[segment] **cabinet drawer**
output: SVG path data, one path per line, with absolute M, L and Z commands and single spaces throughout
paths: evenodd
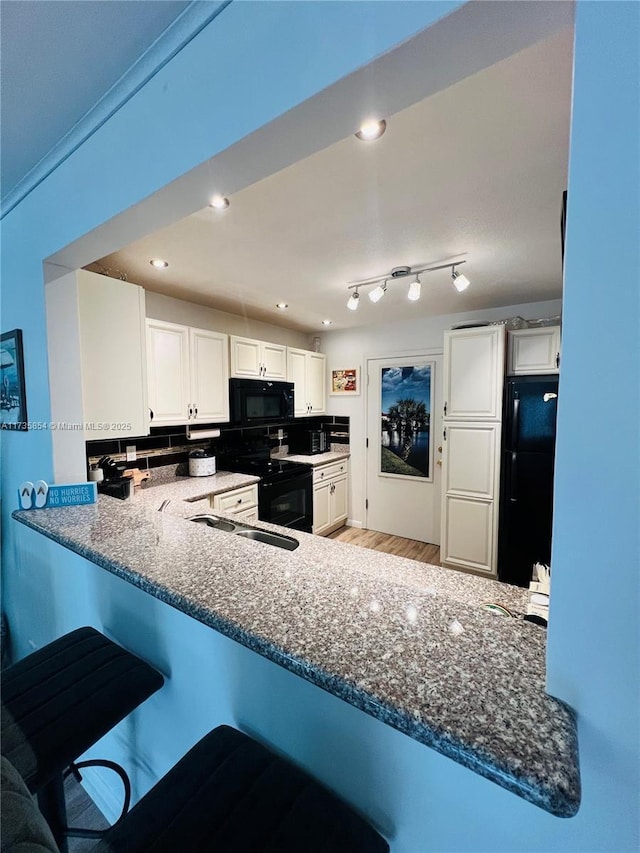
M 233 514 L 240 520 L 250 523 L 255 522 L 259 520 L 258 510 L 258 506 L 254 506 L 247 509 L 243 509 L 236 512 Z
M 334 477 L 347 475 L 348 471 L 348 460 L 345 459 L 335 463 L 314 468 L 313 473 L 313 482 L 316 483 L 325 481 Z
M 252 485 L 214 496 L 212 505 L 214 509 L 218 509 L 224 511 L 236 512 L 257 505 L 258 498 L 257 485 Z

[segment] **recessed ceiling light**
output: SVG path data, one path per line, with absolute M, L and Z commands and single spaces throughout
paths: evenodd
M 150 263 L 154 268 L 159 269 L 167 268 L 169 265 L 167 261 L 162 259 L 156 258 L 150 259 Z
M 222 196 L 218 194 L 213 197 L 210 202 L 210 207 L 218 209 L 224 209 L 228 207 L 230 203 L 228 198 Z
M 323 321 L 322 319 L 322 325 L 327 326 L 331 325 L 332 323 L 332 321 L 328 319 L 324 319 Z
M 283 302 L 280 302 L 276 304 L 276 307 L 280 310 L 285 310 L 289 307 L 287 303 Z
M 373 141 L 381 137 L 384 133 L 386 129 L 386 121 L 384 120 L 368 120 L 363 123 L 357 133 L 355 134 L 358 139 L 362 141 Z

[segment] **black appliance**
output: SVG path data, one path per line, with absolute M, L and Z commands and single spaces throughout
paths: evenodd
M 257 426 L 268 425 L 292 421 L 294 417 L 294 384 L 287 382 L 276 382 L 263 379 L 244 379 L 230 378 L 229 383 L 230 407 L 231 422 L 236 425 L 243 426 Z
M 289 452 L 304 455 L 312 455 L 326 452 L 329 448 L 328 436 L 323 430 L 317 429 L 301 429 L 290 428 L 288 431 L 288 444 Z
M 532 577 L 532 567 L 537 561 L 550 565 L 553 499 L 553 484 L 558 384 L 558 376 L 528 376 L 510 379 L 506 383 L 504 402 L 498 554 L 498 576 L 501 581 L 527 587 Z
M 217 458 L 222 469 L 254 474 L 261 478 L 258 484 L 258 508 L 260 520 L 306 532 L 312 532 L 313 518 L 313 484 L 311 467 L 305 464 L 270 458 L 268 445 L 250 450 Z

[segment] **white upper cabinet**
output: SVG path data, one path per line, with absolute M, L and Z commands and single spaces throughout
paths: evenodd
M 227 422 L 229 418 L 229 389 L 228 338 L 226 334 L 199 329 L 190 329 L 191 399 L 194 408 L 193 419 L 204 423 L 219 422 Z
M 151 426 L 185 423 L 188 418 L 188 408 L 190 389 L 189 346 L 189 329 L 185 326 L 147 319 L 146 325 L 147 333 L 148 400 L 151 413 Z
M 76 270 L 48 283 L 45 288 L 51 408 L 51 420 L 72 424 L 71 428 L 54 430 L 52 437 L 54 470 L 57 482 L 72 482 L 86 477 L 85 441 L 125 438 L 130 439 L 148 434 L 148 416 L 145 338 L 145 292 L 140 286 L 83 270 Z
M 149 406 L 152 412 L 151 426 L 172 425 L 194 423 L 228 422 L 229 417 L 228 384 L 228 335 L 161 321 L 147 319 L 147 347 Z
M 508 375 L 515 375 L 558 374 L 560 362 L 560 326 L 554 326 L 538 328 L 526 329 L 510 332 L 508 336 Z
M 446 419 L 501 420 L 505 349 L 505 328 L 501 325 L 446 331 L 444 337 L 444 415 Z
M 282 345 L 234 336 L 231 336 L 231 376 L 241 378 L 264 378 L 279 381 L 287 381 L 287 348 Z
M 287 348 L 287 377 L 289 381 L 294 383 L 294 416 L 299 417 L 306 417 L 324 413 L 326 409 L 326 355 L 319 353 L 293 348 Z

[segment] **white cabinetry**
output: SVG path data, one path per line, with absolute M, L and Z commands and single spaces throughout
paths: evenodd
M 287 377 L 289 381 L 294 383 L 294 416 L 299 417 L 305 417 L 325 413 L 326 409 L 326 355 L 319 353 L 293 348 L 287 348 Z
M 147 347 L 149 406 L 153 414 L 152 425 L 172 425 L 176 424 L 225 422 L 229 420 L 228 383 L 228 336 L 224 334 L 156 320 L 147 319 Z
M 212 509 L 225 512 L 232 513 L 240 520 L 251 522 L 258 520 L 258 493 L 257 484 L 253 484 L 248 486 L 242 487 L 220 494 L 211 496 L 210 503 Z
M 500 420 L 501 415 L 504 368 L 504 326 L 489 326 L 470 329 L 446 331 L 444 345 L 444 418 L 456 419 L 483 420 L 488 419 Z
M 504 379 L 505 333 L 503 325 L 445 332 L 443 451 L 441 561 L 443 565 L 471 570 L 495 576 L 497 571 L 497 544 L 502 398 Z
M 344 524 L 347 518 L 348 510 L 348 461 L 344 460 L 339 462 L 313 468 L 313 534 L 326 535 Z
M 442 518 L 443 531 L 441 549 L 441 561 L 447 564 L 495 574 L 496 529 L 499 481 L 499 455 L 501 424 L 495 423 L 446 422 L 443 435 L 443 484 L 444 500 Z
M 144 290 L 136 285 L 80 269 L 46 285 L 46 292 L 52 421 L 71 424 L 54 433 L 54 459 L 56 466 L 56 479 L 77 476 L 85 470 L 84 446 L 80 457 L 74 444 L 78 436 L 82 442 L 106 439 L 131 438 L 148 434 L 148 417 L 144 336 L 145 300 Z
M 231 336 L 231 376 L 241 378 L 263 378 L 280 381 L 287 381 L 287 367 L 286 346 L 234 336 Z
M 507 371 L 509 375 L 557 374 L 559 370 L 560 358 L 560 326 L 555 326 L 527 329 L 509 332 L 508 337 L 508 366 Z

